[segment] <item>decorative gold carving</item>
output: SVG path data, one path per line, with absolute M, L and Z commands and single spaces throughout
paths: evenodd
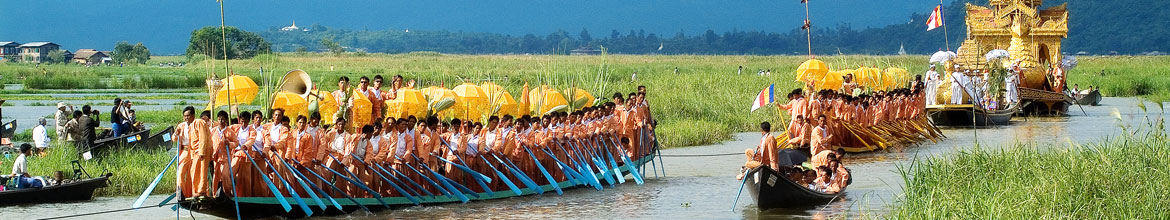
M 967 17 L 965 22 L 968 26 L 968 36 L 961 46 L 955 62 L 964 66 L 964 69 L 973 68 L 982 69 L 987 67 L 982 55 L 993 49 L 1007 49 L 1011 55 L 1012 60 L 1020 60 L 1025 70 L 1025 78 L 1022 87 L 1042 89 L 1046 83 L 1047 65 L 1039 61 L 1056 62 L 1061 59 L 1061 42 L 1068 34 L 1068 13 L 1066 4 L 1042 10 L 1038 8 L 1042 1 L 1038 0 L 990 0 L 988 6 L 980 6 L 966 3 Z M 1043 52 L 1040 48 L 1041 44 L 1047 47 Z

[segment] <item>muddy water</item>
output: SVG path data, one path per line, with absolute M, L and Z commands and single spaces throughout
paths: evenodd
M 1120 134 L 1119 124 L 1144 122 L 1146 117 L 1154 118 L 1170 116 L 1165 114 L 1145 113 L 1136 106 L 1136 99 L 1107 98 L 1102 102 L 1106 106 L 1084 107 L 1085 114 L 1074 106 L 1069 117 L 1016 119 L 1012 125 L 983 129 L 945 129 L 944 133 L 949 137 L 944 141 L 879 152 L 848 155 L 846 164 L 853 169 L 854 182 L 847 190 L 847 194 L 836 202 L 804 209 L 757 210 L 746 191 L 732 211 L 732 205 L 740 182 L 733 178 L 744 160 L 740 155 L 699 157 L 690 156 L 741 152 L 755 144 L 760 137 L 758 133 L 738 133 L 734 139 L 715 145 L 663 150 L 665 174 L 650 172 L 651 166 L 647 164 L 647 184 L 637 186 L 632 180 L 615 188 L 606 188 L 601 191 L 583 188 L 566 191 L 564 196 L 549 194 L 492 201 L 410 208 L 376 213 L 355 213 L 344 216 L 323 217 L 328 219 L 447 218 L 568 219 L 691 219 L 824 218 L 857 217 L 863 215 L 879 215 L 886 212 L 898 197 L 901 187 L 901 177 L 897 172 L 898 167 L 916 159 L 944 156 L 959 150 L 972 148 L 976 140 L 985 147 L 995 147 L 1020 142 L 1031 142 L 1058 148 L 1070 141 L 1079 142 L 1099 140 L 1105 137 Z M 100 198 L 91 202 L 9 207 L 0 208 L 0 219 L 17 219 L 12 217 L 27 217 L 36 218 L 102 211 L 129 207 L 134 198 L 122 197 L 118 198 Z M 152 208 L 144 210 L 90 216 L 86 218 L 137 219 L 167 219 L 175 217 L 176 212 L 166 208 Z M 214 218 L 183 210 L 179 216 L 186 218 L 192 215 L 199 219 Z M 1123 120 L 1119 122 L 1111 113 L 1116 109 Z M 1151 112 L 1159 112 L 1153 103 L 1148 103 Z M 162 198 L 153 198 L 154 203 Z

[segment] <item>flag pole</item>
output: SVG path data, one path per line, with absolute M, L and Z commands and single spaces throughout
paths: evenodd
M 810 59 L 815 57 L 814 56 L 811 50 L 811 23 L 809 17 L 808 1 L 806 0 L 802 0 L 803 5 L 804 3 L 806 14 L 806 18 L 804 24 L 806 31 L 806 36 L 808 49 L 808 53 L 810 57 Z
M 943 0 L 938 0 L 940 1 L 939 12 L 940 18 L 940 22 L 944 25 L 942 25 L 944 29 L 944 37 L 947 50 L 947 51 L 951 51 L 951 49 L 949 46 L 949 36 L 947 32 L 947 23 L 945 22 L 945 18 L 943 12 L 944 10 L 945 12 L 945 8 L 942 7 L 943 3 Z

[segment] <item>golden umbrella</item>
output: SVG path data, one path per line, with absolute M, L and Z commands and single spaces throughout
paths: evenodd
M 796 80 L 799 81 L 804 81 L 806 82 L 810 80 L 823 78 L 825 74 L 827 74 L 829 70 L 826 64 L 822 61 L 815 59 L 811 59 L 802 63 L 798 68 L 796 72 L 797 75 Z
M 452 116 L 454 112 L 449 108 L 454 105 L 456 98 L 454 91 L 443 87 L 432 86 L 423 89 L 422 92 L 427 99 L 427 109 L 433 114 L 443 118 L 448 118 Z
M 517 104 L 516 111 L 519 114 L 515 116 L 531 115 L 531 108 L 529 99 L 529 90 L 527 82 L 526 82 L 521 91 L 522 95 L 519 100 Z
M 258 85 L 253 80 L 246 76 L 234 74 L 220 81 L 221 86 L 216 93 L 214 104 L 209 104 L 209 109 L 226 105 L 249 104 L 256 98 L 258 91 Z
M 400 89 L 397 94 L 395 99 L 386 101 L 388 108 L 386 112 L 386 117 L 400 118 L 404 118 L 408 116 L 414 116 L 419 119 L 424 118 L 427 111 L 427 100 L 421 91 L 413 89 Z
M 363 125 L 368 125 L 373 123 L 372 109 L 373 105 L 371 100 L 367 96 L 361 92 L 353 92 L 353 97 L 351 100 L 353 104 L 351 107 L 351 113 L 353 114 L 350 119 L 350 123 L 351 127 L 355 129 L 355 131 L 360 131 Z
M 297 94 L 286 92 L 278 92 L 273 95 L 273 101 L 271 109 L 275 109 L 279 108 L 284 110 L 284 116 L 289 117 L 292 121 L 299 115 L 307 115 L 308 102 Z
M 322 118 L 321 124 L 333 124 L 334 122 L 332 118 L 340 108 L 339 104 L 332 94 L 327 92 L 322 94 L 318 94 L 318 110 L 323 119 Z
M 591 107 L 594 103 L 595 97 L 587 91 L 579 88 L 573 88 L 571 94 L 573 102 L 572 103 L 575 110 L 580 110 L 586 107 Z
M 511 115 L 516 116 L 517 108 L 519 105 L 510 93 L 502 87 L 490 82 L 486 82 L 480 85 L 480 86 L 484 91 L 487 94 L 490 114 L 496 116 Z
M 539 87 L 528 90 L 528 96 L 527 100 L 529 104 L 529 110 L 538 115 L 543 115 L 544 112 L 540 110 L 545 97 L 546 91 L 552 90 L 555 91 L 546 85 L 542 85 Z
M 457 86 L 453 89 L 456 95 L 456 107 L 455 112 L 458 117 L 462 117 L 464 119 L 479 122 L 480 118 L 483 114 L 483 110 L 487 104 L 487 94 L 477 85 L 470 83 L 464 83 L 464 84 Z
M 544 91 L 543 92 L 544 96 L 541 101 L 539 110 L 542 116 L 555 111 L 561 111 L 568 108 L 568 103 L 564 96 L 559 92 L 553 89 L 549 89 Z

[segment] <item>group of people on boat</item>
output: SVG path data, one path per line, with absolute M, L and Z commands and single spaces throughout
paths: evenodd
M 787 143 L 780 143 L 797 148 L 817 149 L 809 152 L 811 156 L 823 149 L 828 149 L 834 146 L 851 146 L 862 145 L 865 139 L 855 133 L 858 127 L 870 127 L 881 126 L 906 127 L 895 122 L 921 119 L 924 115 L 924 109 L 920 107 L 925 100 L 920 86 L 913 86 L 909 89 L 903 88 L 886 91 L 878 91 L 871 94 L 863 94 L 854 96 L 842 91 L 824 90 L 806 95 L 801 89 L 797 89 L 788 94 L 789 103 L 783 104 L 777 103 L 777 107 L 788 112 L 793 118 L 786 128 Z
M 640 86 L 637 93 L 614 94 L 612 101 L 569 112 L 555 112 L 539 116 L 521 115 L 490 116 L 484 121 L 470 118 L 443 120 L 435 116 L 420 118 L 409 116 L 403 118 L 383 117 L 376 104 L 373 111 L 353 111 L 353 104 L 345 103 L 320 108 L 337 108 L 341 113 L 327 119 L 315 112 L 290 118 L 279 107 L 266 117 L 262 111 L 240 112 L 234 120 L 226 111 L 216 112 L 214 121 L 210 111 L 204 111 L 197 117 L 193 106 L 183 110 L 184 121 L 175 126 L 175 138 L 181 148 L 178 163 L 178 188 L 182 190 L 182 198 L 221 196 L 225 193 L 243 197 L 269 197 L 278 192 L 288 196 L 290 192 L 307 193 L 296 184 L 298 177 L 321 186 L 336 186 L 339 190 L 326 190 L 333 196 L 371 197 L 412 195 L 417 193 L 438 194 L 445 189 L 427 183 L 441 178 L 450 178 L 476 192 L 505 190 L 504 180 L 480 182 L 481 177 L 496 179 L 528 178 L 542 185 L 570 180 L 576 173 L 570 167 L 583 167 L 601 172 L 613 169 L 602 164 L 585 162 L 587 158 L 631 158 L 635 160 L 649 154 L 655 144 L 654 125 L 645 96 L 645 87 Z M 366 92 L 370 98 L 393 99 L 394 90 L 402 89 L 401 77 L 396 76 L 391 91 L 379 90 L 382 77 L 375 75 L 373 87 L 368 87 L 368 78 L 363 77 L 354 92 Z M 353 124 L 358 112 L 372 112 L 373 123 Z M 349 80 L 343 76 L 339 81 L 339 90 L 330 93 L 344 99 Z M 418 183 L 413 190 L 400 190 L 406 182 Z M 323 125 L 323 120 L 332 120 L 332 125 Z M 519 173 L 508 172 L 509 167 L 518 169 Z M 289 182 L 292 188 L 279 182 Z

